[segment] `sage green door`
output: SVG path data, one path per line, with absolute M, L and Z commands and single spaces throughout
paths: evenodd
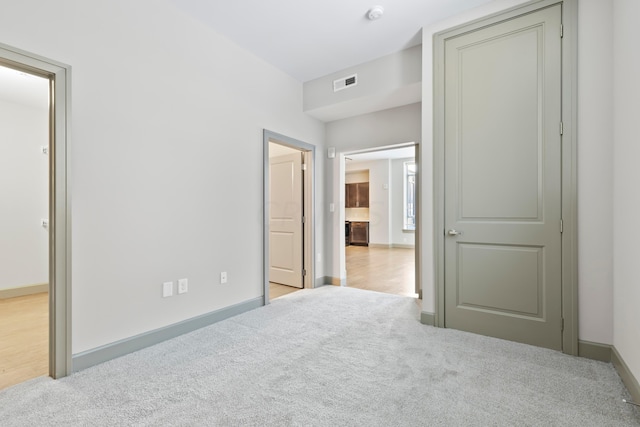
M 561 278 L 561 7 L 556 5 L 445 40 L 445 314 L 446 327 L 557 349 L 562 348 Z

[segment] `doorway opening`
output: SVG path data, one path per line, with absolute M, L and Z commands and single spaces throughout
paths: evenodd
M 11 134 L 0 137 L 3 162 L 12 161 L 2 166 L 3 172 L 12 175 L 8 186 L 4 176 L 1 191 L 5 193 L 0 203 L 4 226 L 0 230 L 0 242 L 11 241 L 11 247 L 1 257 L 12 260 L 11 269 L 4 267 L 0 273 L 0 300 L 3 306 L 0 312 L 5 315 L 12 313 L 12 319 L 0 321 L 0 337 L 5 345 L 0 348 L 1 377 L 14 384 L 38 376 L 47 374 L 55 379 L 71 373 L 70 308 L 70 204 L 68 188 L 68 144 L 70 84 L 70 67 L 5 45 L 0 45 L 0 65 L 2 72 L 3 116 L 10 115 L 15 122 L 2 124 L 2 132 Z M 15 91 L 13 102 L 8 102 L 6 97 L 20 87 L 31 86 L 36 81 L 40 86 L 31 102 L 39 102 L 40 108 L 27 107 L 27 110 L 40 109 L 41 113 L 36 114 L 19 107 L 25 103 L 24 91 Z M 7 366 L 11 358 L 20 363 Z M 18 79 L 7 83 L 9 74 Z M 28 334 L 37 330 L 35 339 Z M 11 341 L 5 340 L 8 335 L 13 337 Z M 15 221 L 8 221 L 10 215 Z
M 345 190 L 340 200 L 344 202 L 340 215 L 346 229 L 340 240 L 340 260 L 343 277 L 341 285 L 380 292 L 412 297 L 420 299 L 418 254 L 420 246 L 416 244 L 417 227 L 417 200 L 419 192 L 417 187 L 418 161 L 415 143 L 408 143 L 365 151 L 343 153 L 341 157 L 340 176 L 340 187 Z
M 0 65 L 0 198 L 2 202 L 0 228 L 0 257 L 3 261 L 0 273 L 0 374 L 0 389 L 40 376 L 48 374 L 48 296 L 49 292 L 48 263 L 48 179 L 49 79 Z
M 303 142 L 265 130 L 264 137 L 264 303 L 268 304 L 271 300 L 303 289 L 313 288 L 315 284 L 314 251 L 314 155 L 315 147 Z

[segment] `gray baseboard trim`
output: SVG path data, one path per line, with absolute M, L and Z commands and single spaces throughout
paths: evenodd
M 578 356 L 595 360 L 606 362 L 611 362 L 612 358 L 612 346 L 610 345 L 597 343 L 586 341 L 578 340 Z
M 435 326 L 435 313 L 431 313 L 423 311 L 422 310 L 420 317 L 420 322 L 423 324 L 431 326 Z
M 612 356 L 611 361 L 629 392 L 632 400 L 635 402 L 640 402 L 640 384 L 631 371 L 615 347 L 614 345 L 612 348 Z
M 263 296 L 221 309 L 158 329 L 125 339 L 77 354 L 72 356 L 72 371 L 76 372 L 107 361 L 142 349 L 193 331 L 220 321 L 254 309 L 264 305 Z
M 45 284 L 36 284 L 16 287 L 14 288 L 4 289 L 0 290 L 0 299 L 5 299 L 36 294 L 50 291 L 49 290 L 49 286 L 46 282 Z

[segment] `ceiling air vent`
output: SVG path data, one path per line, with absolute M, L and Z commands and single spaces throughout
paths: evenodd
M 349 76 L 335 80 L 334 80 L 333 84 L 334 92 L 336 92 L 353 86 L 357 85 L 357 74 L 356 74 Z

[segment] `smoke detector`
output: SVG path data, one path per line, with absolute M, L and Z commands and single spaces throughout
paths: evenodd
M 384 12 L 384 8 L 380 5 L 376 5 L 371 8 L 367 13 L 366 17 L 370 20 L 377 20 L 381 18 Z

